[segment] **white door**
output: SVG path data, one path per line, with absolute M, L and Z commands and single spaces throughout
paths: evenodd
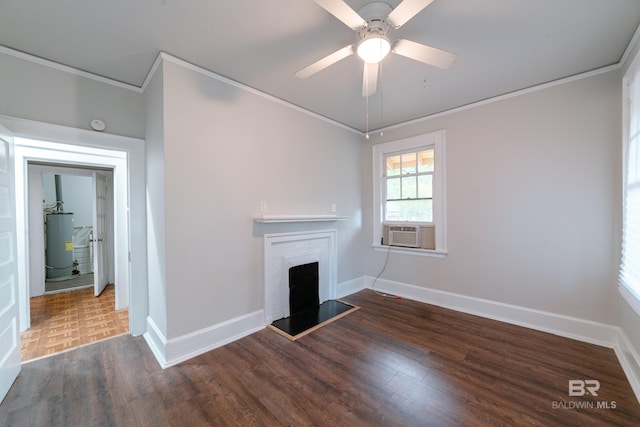
M 107 175 L 96 171 L 93 174 L 95 201 L 93 232 L 92 242 L 94 251 L 94 295 L 99 296 L 105 288 L 108 282 L 107 250 L 108 246 L 106 241 L 107 237 L 107 213 L 108 205 L 107 201 L 108 187 Z
M 15 175 L 13 159 L 13 137 L 4 127 L 0 126 L 0 402 L 3 400 L 18 374 L 20 370 L 20 345 L 17 294 L 18 289 L 17 276 L 16 222 L 15 197 Z

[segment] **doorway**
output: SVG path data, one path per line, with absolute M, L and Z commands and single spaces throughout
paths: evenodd
M 29 298 L 30 318 L 30 329 L 21 333 L 21 354 L 23 362 L 74 348 L 128 332 L 128 308 L 116 309 L 114 280 L 113 169 L 88 166 L 27 162 L 27 171 L 29 194 L 27 201 L 30 233 L 34 238 L 30 240 L 40 248 L 34 247 L 29 261 L 30 281 Z
M 44 164 L 36 162 L 28 162 L 28 209 L 30 234 L 34 234 L 31 244 L 43 246 L 32 250 L 29 262 L 30 280 L 29 294 L 31 298 L 47 293 L 62 291 L 74 288 L 92 286 L 97 297 L 108 283 L 114 284 L 113 173 L 113 169 L 63 164 Z M 35 256 L 38 250 L 41 256 Z
M 18 300 L 20 319 L 20 332 L 30 328 L 30 313 L 29 300 L 32 283 L 44 283 L 43 270 L 32 270 L 30 266 L 34 258 L 42 258 L 42 241 L 33 241 L 32 220 L 27 202 L 34 191 L 28 174 L 29 164 L 62 165 L 78 169 L 111 170 L 113 174 L 113 272 L 113 282 L 119 287 L 113 291 L 117 309 L 129 308 L 129 330 L 132 335 L 141 335 L 146 331 L 147 303 L 148 299 L 146 261 L 146 231 L 144 161 L 144 140 L 97 133 L 27 121 L 13 119 L 4 125 L 15 132 L 16 183 L 18 236 L 17 240 L 19 285 Z M 36 215 L 35 223 L 42 222 L 42 212 Z

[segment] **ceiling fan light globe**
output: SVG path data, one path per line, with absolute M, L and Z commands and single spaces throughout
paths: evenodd
M 380 35 L 374 35 L 376 36 L 369 37 L 361 41 L 358 46 L 357 49 L 358 56 L 365 62 L 373 64 L 380 62 L 389 53 L 391 48 L 389 40 L 385 37 Z

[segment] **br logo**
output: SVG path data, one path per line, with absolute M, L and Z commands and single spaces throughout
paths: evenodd
M 569 380 L 568 392 L 569 396 L 584 396 L 585 394 L 589 394 L 593 396 L 598 396 L 597 392 L 600 387 L 600 382 L 597 380 Z

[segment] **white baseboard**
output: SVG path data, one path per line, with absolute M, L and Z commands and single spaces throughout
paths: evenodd
M 618 333 L 616 346 L 614 348 L 615 353 L 639 402 L 640 402 L 640 356 L 637 351 L 633 346 L 628 338 L 622 330 L 623 329 L 618 328 Z
M 175 338 L 168 340 L 149 316 L 147 320 L 147 330 L 143 336 L 159 364 L 164 368 L 169 367 L 211 350 L 229 343 L 262 329 L 265 327 L 264 310 L 259 310 L 254 312 Z M 362 277 L 340 283 L 336 287 L 337 298 L 341 298 L 364 289 L 368 283 Z
M 151 317 L 147 317 L 147 329 L 143 336 L 149 347 L 156 359 L 164 369 L 166 366 L 166 359 L 165 352 L 167 340 L 163 333 L 159 329 Z
M 596 322 L 499 302 L 442 291 L 417 286 L 383 279 L 378 279 L 375 286 L 376 290 L 382 291 L 402 297 L 496 320 L 591 343 L 611 348 L 615 345 L 617 333 L 616 327 Z M 366 277 L 369 289 L 373 281 L 373 277 Z
M 360 291 L 368 287 L 368 283 L 363 276 L 346 282 L 342 282 L 337 285 L 336 298 L 339 299 Z
M 258 310 L 200 330 L 167 340 L 157 327 L 151 318 L 147 318 L 147 330 L 144 337 L 155 357 L 163 369 L 174 365 L 249 335 L 264 328 L 264 310 Z
M 610 348 L 614 350 L 619 361 L 638 400 L 640 401 L 640 357 L 622 330 L 618 327 L 588 320 L 483 299 L 382 279 L 378 279 L 375 284 L 375 290 L 422 302 L 458 311 L 517 325 Z M 363 279 L 366 288 L 372 288 L 374 278 L 366 275 Z
M 259 310 L 252 313 L 237 317 L 215 325 L 168 340 L 149 316 L 147 320 L 147 330 L 143 336 L 156 359 L 162 368 L 167 368 L 211 350 L 217 348 L 258 331 L 266 326 L 264 318 L 264 310 Z M 366 282 L 361 277 L 340 283 L 336 287 L 337 298 L 341 298 L 359 291 L 366 287 Z

